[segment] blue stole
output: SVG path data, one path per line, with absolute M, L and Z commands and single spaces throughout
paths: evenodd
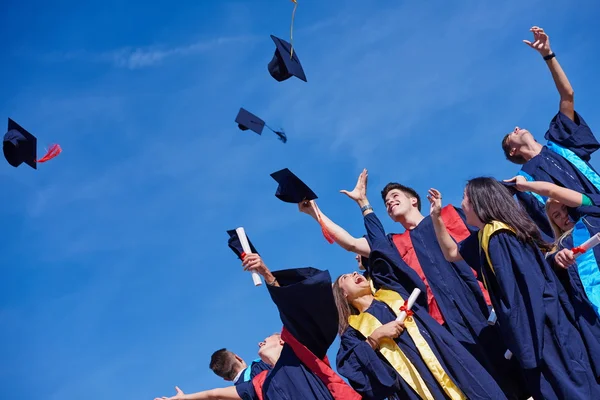
M 600 270 L 594 253 L 594 249 L 591 249 L 578 256 L 577 261 L 576 259 L 577 270 L 586 294 L 596 313 L 600 316 Z M 589 239 L 590 239 L 590 234 L 582 218 L 574 226 L 572 236 L 574 246 L 579 246 Z
M 578 170 L 600 191 L 600 176 L 584 161 L 572 151 L 557 144 L 552 141 L 548 141 L 547 144 L 548 149 L 561 156 L 568 161 Z M 527 192 L 533 196 L 544 205 L 548 199 L 535 193 Z M 529 181 L 534 181 L 534 178 L 522 170 L 517 174 L 524 177 Z

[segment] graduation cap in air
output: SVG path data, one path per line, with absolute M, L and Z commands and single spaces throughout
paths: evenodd
M 245 253 L 243 249 L 238 235 L 236 230 L 228 230 L 227 232 L 230 237 L 228 241 L 228 245 L 239 258 L 243 260 L 242 254 Z M 258 253 L 248 237 L 248 243 L 250 246 L 252 253 L 258 254 Z
M 271 173 L 271 177 L 279 184 L 276 191 L 275 196 L 284 202 L 297 204 L 306 201 L 314 200 L 318 198 L 316 194 L 301 180 L 287 168 Z M 324 236 L 326 240 L 330 243 L 334 242 L 333 236 L 329 233 L 321 219 L 318 209 L 315 208 L 316 214 Z
M 3 140 L 3 150 L 4 156 L 9 164 L 14 167 L 17 167 L 23 163 L 25 163 L 34 169 L 37 169 L 37 164 L 45 162 L 57 156 L 62 150 L 58 144 L 52 145 L 46 154 L 41 159 L 37 159 L 37 138 L 15 122 L 9 118 L 7 131 Z
M 287 168 L 271 173 L 271 177 L 279 184 L 277 188 L 275 196 L 285 202 L 298 204 L 304 201 L 314 200 L 318 198 L 316 194 L 301 180 Z
M 269 35 L 276 45 L 276 49 L 272 60 L 268 65 L 269 72 L 273 78 L 279 82 L 286 80 L 291 77 L 294 76 L 306 82 L 307 80 L 299 59 L 295 50 L 292 51 L 292 47 L 291 44 L 284 40 L 276 37 L 273 35 Z
M 269 127 L 265 122 L 265 121 L 241 107 L 235 120 L 238 125 L 239 129 L 243 131 L 250 130 L 260 135 L 261 135 L 264 128 L 266 127 L 277 135 L 282 142 L 285 143 L 287 142 L 287 137 L 283 131 L 277 131 Z

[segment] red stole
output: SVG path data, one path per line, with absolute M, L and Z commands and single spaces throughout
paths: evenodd
M 333 371 L 326 355 L 322 361 L 317 357 L 305 346 L 301 343 L 284 327 L 281 335 L 281 339 L 290 346 L 299 360 L 325 384 L 335 400 L 361 400 L 362 396 L 355 391 L 338 375 Z M 268 371 L 263 371 L 251 379 L 259 400 L 263 400 L 263 396 L 262 387 L 266 378 Z
M 392 236 L 393 241 L 403 260 L 414 270 L 415 270 L 426 286 L 428 306 L 430 315 L 440 324 L 444 324 L 444 319 L 426 278 L 413 246 L 409 230 L 401 234 L 396 234 Z M 443 221 L 449 234 L 456 242 L 460 242 L 470 236 L 470 232 L 462 219 L 456 210 L 451 204 L 442 208 L 441 215 Z M 486 304 L 491 305 L 491 301 L 489 295 L 482 282 L 477 281 L 483 293 Z M 474 275 L 478 277 L 476 271 L 472 269 Z

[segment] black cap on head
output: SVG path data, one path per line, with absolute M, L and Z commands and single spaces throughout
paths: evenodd
M 291 55 L 291 46 L 288 42 L 273 35 L 270 35 L 276 46 L 274 57 L 268 65 L 269 72 L 274 79 L 280 82 L 286 80 L 292 76 L 295 76 L 303 81 L 307 82 L 305 74 L 301 65 L 295 49 Z
M 238 125 L 239 129 L 244 131 L 249 129 L 260 135 L 264 129 L 265 123 L 262 119 L 244 109 L 245 108 L 240 108 L 239 112 L 235 120 Z
M 10 165 L 17 167 L 24 162 L 32 168 L 37 169 L 37 139 L 33 135 L 9 118 L 7 132 L 4 136 L 3 145 L 3 150 L 4 156 Z
M 304 201 L 317 199 L 317 195 L 302 181 L 288 169 L 286 168 L 271 174 L 272 178 L 279 183 L 275 196 L 285 202 L 298 204 Z
M 228 241 L 228 245 L 239 258 L 242 259 L 242 255 L 244 252 L 236 230 L 228 230 L 227 232 L 230 237 Z M 247 237 L 252 253 L 259 254 L 248 237 Z

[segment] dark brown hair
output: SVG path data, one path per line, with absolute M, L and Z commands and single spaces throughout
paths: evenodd
M 397 189 L 404 193 L 406 196 L 416 198 L 417 200 L 417 207 L 420 212 L 421 210 L 421 200 L 419 194 L 415 190 L 411 188 L 395 182 L 391 182 L 386 185 L 381 192 L 382 198 L 385 204 L 387 194 L 392 190 Z
M 539 229 L 531 219 L 518 205 L 514 200 L 507 188 L 495 179 L 487 177 L 479 177 L 468 181 L 466 188 L 466 192 L 474 212 L 482 223 L 486 224 L 496 221 L 502 222 L 514 229 L 516 235 L 519 240 L 525 243 L 533 244 L 545 252 L 550 250 L 552 246 L 543 240 Z
M 233 353 L 225 348 L 223 348 L 216 351 L 212 354 L 210 363 L 209 367 L 215 374 L 224 379 L 230 381 L 234 379 L 238 372 L 234 368 L 237 363 L 237 359 Z

